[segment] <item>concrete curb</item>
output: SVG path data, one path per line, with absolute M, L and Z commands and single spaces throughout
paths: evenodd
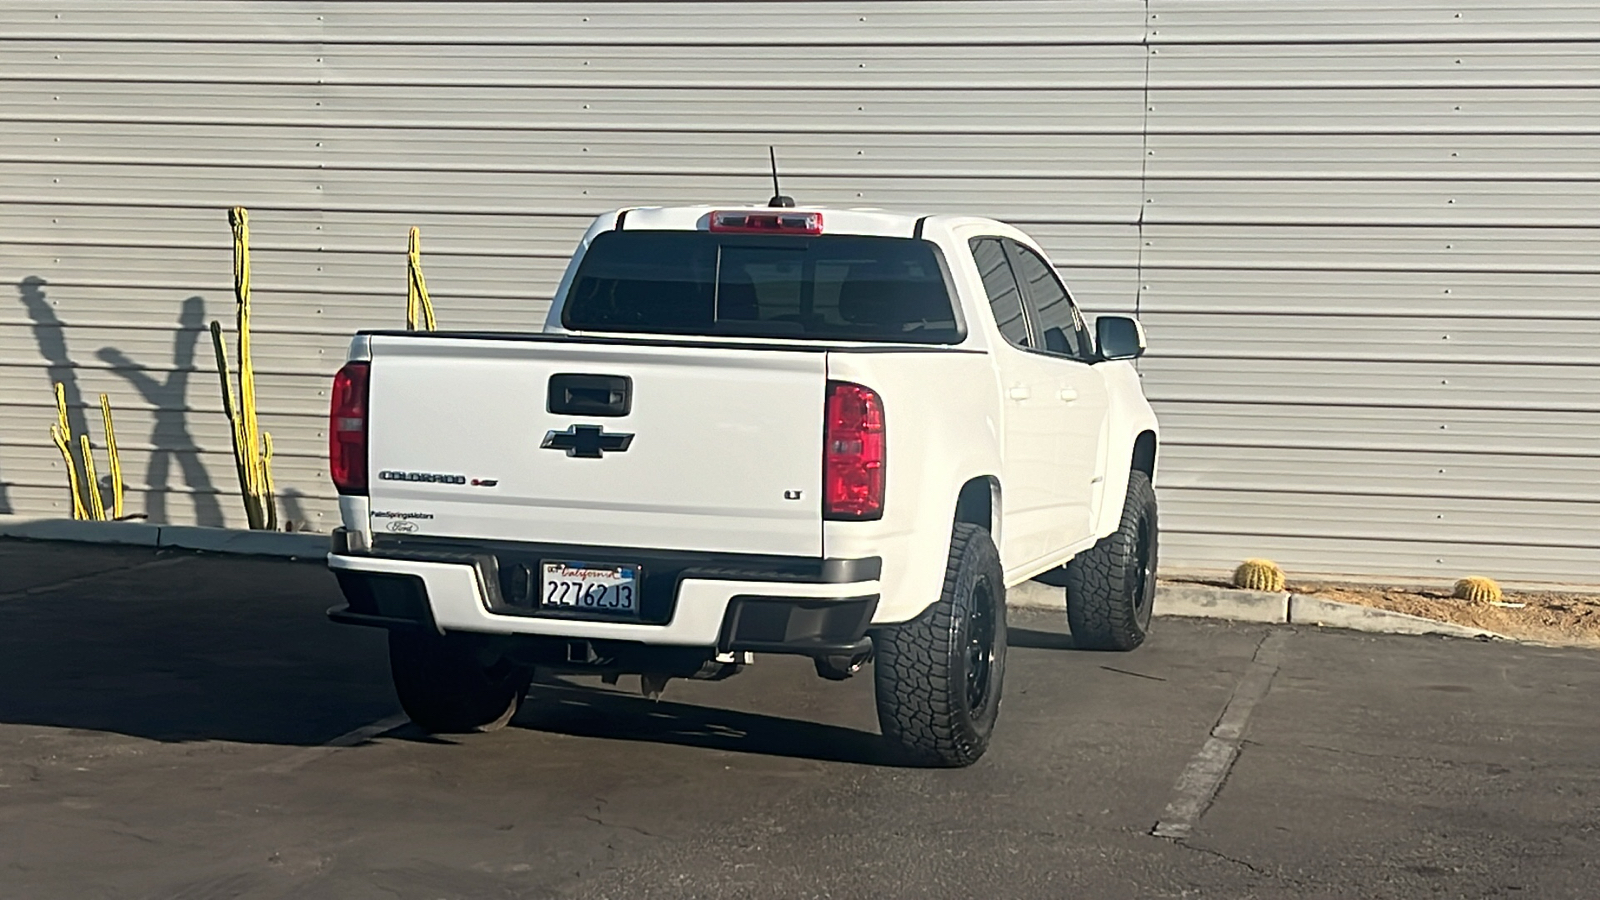
M 87 542 L 155 547 L 159 545 L 160 527 L 140 522 L 107 522 L 52 519 L 33 519 L 8 515 L 0 517 L 0 536 L 34 540 Z
M 1162 615 L 1208 618 L 1223 618 L 1232 620 L 1271 623 L 1285 623 L 1290 621 L 1290 594 L 1216 588 L 1202 585 L 1162 585 L 1158 587 L 1154 613 Z
M 1364 606 L 1287 593 L 1256 592 L 1190 584 L 1158 585 L 1154 614 L 1162 616 L 1191 617 L 1280 624 L 1306 624 L 1377 633 L 1443 635 L 1476 639 L 1505 637 L 1492 632 Z M 0 537 L 176 548 L 222 553 L 300 559 L 321 559 L 330 550 L 330 535 L 308 533 L 286 533 L 192 526 L 172 526 L 133 522 L 106 522 L 32 518 L 0 515 Z M 1033 581 L 1012 587 L 1006 596 L 1012 607 L 1064 610 L 1064 590 Z
M 1507 639 L 1502 635 L 1481 629 L 1350 603 L 1322 599 L 1310 596 L 1290 595 L 1290 623 L 1340 628 L 1368 632 L 1397 634 L 1440 635 L 1476 639 Z
M 330 551 L 330 536 L 326 534 L 269 532 L 192 526 L 161 526 L 158 546 L 183 548 L 214 552 L 301 558 L 322 558 Z
M 172 526 L 133 522 L 108 522 L 0 516 L 0 536 L 33 540 L 64 541 L 177 548 L 234 554 L 306 559 L 321 559 L 330 550 L 330 536 L 325 534 L 267 532 L 197 526 Z
M 1274 624 L 1298 624 L 1338 628 L 1373 633 L 1447 636 L 1476 639 L 1507 639 L 1502 635 L 1480 629 L 1360 605 L 1295 594 L 1248 591 L 1200 585 L 1158 585 L 1154 614 L 1160 616 L 1207 618 Z M 1010 588 L 1007 595 L 1008 605 L 1019 608 L 1064 609 L 1064 591 L 1036 582 L 1028 582 Z
M 1015 608 L 1048 609 L 1065 610 L 1064 589 L 1033 581 L 1029 581 L 1009 588 L 1006 595 L 1007 606 Z

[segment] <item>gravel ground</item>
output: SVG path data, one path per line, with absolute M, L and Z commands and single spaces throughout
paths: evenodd
M 1290 584 L 1291 591 L 1331 600 L 1354 603 L 1488 630 L 1511 637 L 1547 643 L 1600 646 L 1600 595 L 1556 592 L 1505 592 L 1503 605 L 1477 604 L 1452 598 L 1450 588 L 1386 587 L 1307 582 Z
M 1502 605 L 1471 603 L 1451 597 L 1452 586 L 1389 585 L 1289 579 L 1287 591 L 1339 602 L 1352 603 L 1486 630 L 1517 639 L 1562 646 L 1600 647 L 1600 593 L 1545 591 L 1505 591 Z M 1232 588 L 1227 580 L 1206 578 L 1177 578 L 1173 582 Z

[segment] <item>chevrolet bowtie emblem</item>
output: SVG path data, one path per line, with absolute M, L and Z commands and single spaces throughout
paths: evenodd
M 607 452 L 625 452 L 635 435 L 631 433 L 606 433 L 602 426 L 584 425 L 574 425 L 563 431 L 549 431 L 541 444 L 542 449 L 565 450 L 567 457 L 600 458 Z

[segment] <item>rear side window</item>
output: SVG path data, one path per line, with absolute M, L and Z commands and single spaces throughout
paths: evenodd
M 681 231 L 613 231 L 597 236 L 582 259 L 562 313 L 562 324 L 571 330 L 615 332 L 957 344 L 963 337 L 935 248 L 926 241 L 898 238 L 827 235 L 814 236 L 721 234 Z
M 998 327 L 1005 339 L 1015 347 L 1030 347 L 1029 329 L 1017 280 L 999 240 L 992 238 L 975 238 L 970 243 L 974 260 L 979 270 Z

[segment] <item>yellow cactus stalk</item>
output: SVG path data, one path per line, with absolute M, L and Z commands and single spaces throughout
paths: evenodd
M 1502 589 L 1493 579 L 1480 576 L 1469 576 L 1455 582 L 1452 597 L 1476 604 L 1501 603 L 1503 596 Z
M 100 400 L 107 448 L 113 500 L 112 518 L 120 520 L 124 515 L 124 491 L 119 453 L 115 437 L 111 407 L 109 401 L 108 395 L 101 393 Z
M 67 433 L 58 424 L 51 424 L 50 433 L 53 441 L 62 455 L 67 474 L 72 500 L 73 519 L 82 520 L 89 518 L 82 501 L 76 466 L 72 454 Z
M 210 326 L 222 390 L 224 411 L 230 423 L 237 471 L 248 524 L 251 529 L 275 528 L 276 512 L 263 446 L 270 441 L 270 436 L 260 431 L 257 418 L 253 363 L 250 340 L 250 281 L 248 212 L 243 207 L 235 207 L 228 212 L 234 238 L 234 276 L 237 312 L 237 334 L 239 358 L 238 387 L 236 395 L 220 323 L 214 320 Z
M 58 418 L 50 427 L 51 439 L 62 455 L 72 496 L 73 519 L 103 521 L 109 518 L 121 519 L 123 515 L 123 489 L 120 456 L 117 448 L 109 398 L 104 392 L 99 396 L 107 445 L 113 503 L 109 517 L 100 489 L 89 436 L 85 434 L 77 436 L 83 474 L 86 484 L 79 479 L 78 463 L 73 454 L 74 441 L 69 419 L 63 383 L 54 385 Z
M 263 453 L 261 466 L 265 496 L 271 501 L 275 496 L 275 490 L 271 467 L 273 455 L 273 443 L 269 432 L 262 432 Z M 267 520 L 266 525 L 267 530 L 278 530 L 277 508 L 274 502 L 269 502 L 266 507 Z
M 1247 559 L 1238 566 L 1233 575 L 1233 584 L 1242 589 L 1259 591 L 1282 592 L 1285 588 L 1285 576 L 1283 570 L 1273 561 L 1262 559 Z
M 238 450 L 242 445 L 241 425 L 237 412 L 237 401 L 233 389 L 225 342 L 223 336 L 220 323 L 214 320 L 210 325 L 210 329 L 217 368 L 221 380 L 222 398 L 225 416 L 230 424 L 230 438 L 235 450 L 236 471 L 240 482 L 242 492 L 248 494 L 248 479 L 244 469 L 243 460 Z
M 248 213 L 243 207 L 231 210 L 230 221 L 235 230 L 235 283 L 237 322 L 236 328 L 239 351 L 239 380 L 240 410 L 244 431 L 246 458 L 252 468 L 252 486 L 259 488 L 261 481 L 259 473 L 260 439 L 256 413 L 256 401 L 250 327 L 250 281 Z
M 418 330 L 419 311 L 423 330 L 430 331 L 436 330 L 436 322 L 432 305 L 427 289 L 420 262 L 420 242 L 419 229 L 413 226 L 408 233 L 408 295 L 406 321 L 407 330 L 413 331 Z
M 57 381 L 54 385 L 54 392 L 58 416 L 58 425 L 64 437 L 70 442 L 72 438 L 71 426 L 69 421 L 67 404 L 64 391 L 64 384 Z
M 72 452 L 73 435 L 69 419 L 64 384 L 57 381 L 54 385 L 54 392 L 59 421 L 51 427 L 52 439 L 62 454 L 68 477 L 69 486 L 72 496 L 73 519 L 78 520 L 88 519 L 87 510 L 83 501 L 77 467 Z
M 103 522 L 106 518 L 106 512 L 99 488 L 97 475 L 88 435 L 79 435 L 87 485 L 90 502 L 89 511 L 93 520 Z

